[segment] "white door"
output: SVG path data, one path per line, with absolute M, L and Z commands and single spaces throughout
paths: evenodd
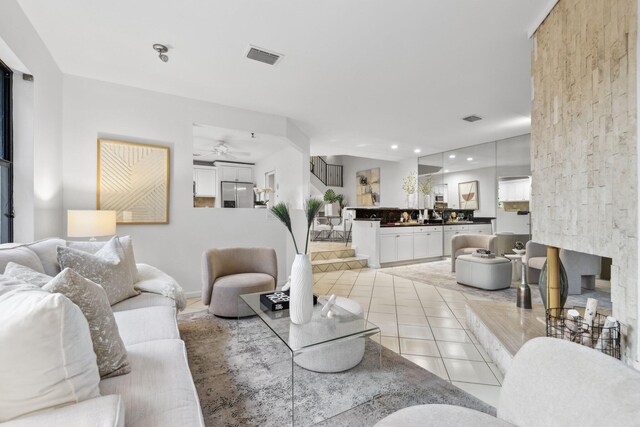
M 428 257 L 428 233 L 413 233 L 413 258 L 424 258 Z
M 397 260 L 400 261 L 410 260 L 414 258 L 413 249 L 413 234 L 400 234 L 397 238 Z
M 382 263 L 393 262 L 397 260 L 397 238 L 395 234 L 390 234 L 386 235 L 380 235 L 380 262 Z
M 249 182 L 253 183 L 253 173 L 251 168 L 247 167 L 238 167 L 237 170 L 237 180 L 240 182 Z
M 443 256 L 443 233 L 440 229 L 439 231 L 431 231 L 427 233 L 427 247 L 428 257 L 439 257 Z
M 228 166 L 221 166 L 218 168 L 220 172 L 220 181 L 237 181 L 237 169 L 236 167 Z
M 216 170 L 207 168 L 195 168 L 196 180 L 196 196 L 201 197 L 216 197 L 217 190 Z

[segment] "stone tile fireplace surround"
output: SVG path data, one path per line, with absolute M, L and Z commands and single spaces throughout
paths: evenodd
M 532 83 L 533 87 L 531 155 L 532 161 L 532 190 L 531 203 L 533 240 L 551 246 L 612 258 L 611 279 L 613 313 L 623 325 L 623 361 L 640 369 L 640 348 L 638 344 L 638 233 L 637 92 L 637 0 L 560 0 L 535 34 L 532 58 Z

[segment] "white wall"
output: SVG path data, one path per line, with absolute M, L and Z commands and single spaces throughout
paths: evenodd
M 286 147 L 255 162 L 254 171 L 255 184 L 260 188 L 265 187 L 265 173 L 275 171 L 276 181 L 275 198 L 273 199 L 275 203 L 282 202 L 289 203 L 298 207 L 306 195 L 300 182 L 299 181 L 303 175 L 301 170 L 305 164 L 303 153 L 293 147 Z
M 245 129 L 261 133 L 287 137 L 299 154 L 300 164 L 291 164 L 292 171 L 301 170 L 294 183 L 307 182 L 306 186 L 301 185 L 300 195 L 308 191 L 308 176 L 303 171 L 308 169 L 309 142 L 307 138 L 285 118 L 77 77 L 64 76 L 64 154 L 63 161 L 64 209 L 94 209 L 96 201 L 96 138 L 103 137 L 165 145 L 171 147 L 171 174 L 170 225 L 123 225 L 118 227 L 119 235 L 129 234 L 134 237 L 137 260 L 157 266 L 176 278 L 188 292 L 200 291 L 200 256 L 205 249 L 215 247 L 250 246 L 263 246 L 276 248 L 279 260 L 279 282 L 284 280 L 293 255 L 290 239 L 283 226 L 264 209 L 197 209 L 192 207 L 192 126 L 193 122 L 234 129 Z M 296 211 L 296 231 L 300 234 L 305 232 L 299 220 L 304 216 Z
M 335 190 L 345 195 L 347 206 L 356 206 L 356 173 L 359 171 L 380 167 L 380 207 L 407 207 L 406 195 L 402 189 L 403 179 L 408 176 L 411 172 L 417 172 L 417 159 L 409 159 L 401 161 L 387 161 L 351 156 L 339 156 L 343 166 L 344 180 L 344 188 Z
M 0 17 L 0 38 L 4 47 L 10 49 L 12 53 L 36 80 L 32 83 L 17 81 L 14 87 L 14 100 L 17 108 L 14 118 L 15 132 L 14 139 L 14 167 L 17 172 L 14 184 L 15 204 L 15 241 L 30 241 L 34 239 L 61 234 L 63 225 L 62 206 L 62 74 L 37 33 L 15 0 L 3 0 L 1 4 Z

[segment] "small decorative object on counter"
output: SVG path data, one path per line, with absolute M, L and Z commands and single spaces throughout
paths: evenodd
M 413 170 L 408 176 L 404 178 L 402 188 L 406 194 L 407 202 L 407 207 L 409 208 L 413 207 L 412 199 L 415 197 L 417 188 L 417 173 Z
M 335 294 L 334 295 L 333 293 L 327 302 L 324 306 L 321 312 L 321 316 L 324 317 L 332 318 L 333 317 L 333 313 L 331 309 L 335 303 L 337 298 Z
M 546 309 L 546 322 L 547 336 L 571 341 L 595 349 L 618 359 L 621 359 L 620 344 L 620 324 L 616 318 L 600 314 L 595 311 L 597 300 L 588 299 L 587 308 L 574 307 L 570 309 Z M 584 316 L 580 316 L 580 310 L 584 311 Z
M 302 324 L 310 322 L 313 311 L 313 278 L 311 262 L 308 253 L 308 247 L 310 228 L 315 218 L 323 205 L 323 201 L 313 198 L 309 198 L 305 203 L 304 209 L 306 214 L 307 228 L 305 243 L 304 253 L 300 253 L 292 229 L 292 222 L 288 205 L 284 203 L 280 203 L 269 210 L 286 226 L 290 233 L 297 253 L 293 263 L 291 273 L 290 296 L 290 318 L 293 323 Z

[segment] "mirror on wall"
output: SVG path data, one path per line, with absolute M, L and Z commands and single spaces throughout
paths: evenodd
M 475 217 L 495 217 L 496 167 L 495 142 L 491 142 L 474 146 L 453 150 L 443 153 L 443 173 L 442 182 L 446 185 L 448 194 L 448 208 L 455 209 L 473 209 Z
M 287 155 L 286 150 L 291 149 L 288 141 L 283 138 L 242 130 L 237 130 L 198 124 L 193 124 L 193 206 L 197 208 L 247 208 L 251 209 L 266 208 L 278 198 L 277 169 L 282 161 Z
M 420 208 L 435 208 L 439 210 L 472 209 L 474 218 L 484 218 L 493 222 L 493 233 L 513 234 L 523 241 L 528 240 L 529 230 L 529 199 L 531 184 L 530 147 L 530 134 L 420 157 L 418 161 L 418 169 Z
M 526 241 L 530 239 L 530 207 L 531 177 L 530 150 L 530 135 L 528 134 L 498 141 L 496 149 L 498 184 L 498 198 L 496 215 L 497 219 L 497 232 L 514 234 L 516 240 Z
M 418 159 L 418 205 L 419 209 L 433 209 L 435 205 L 442 207 L 446 202 L 447 192 L 446 187 L 442 181 L 442 172 L 443 162 L 442 153 L 433 155 L 423 156 Z

